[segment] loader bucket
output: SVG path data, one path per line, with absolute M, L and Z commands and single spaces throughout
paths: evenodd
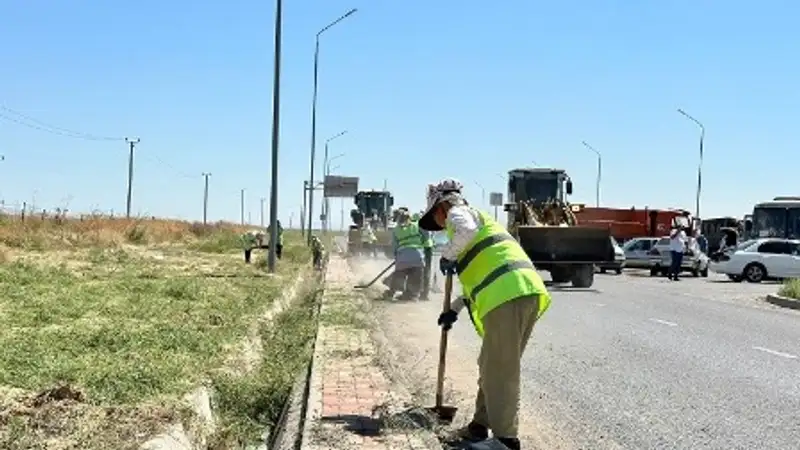
M 550 262 L 555 263 L 597 263 L 614 261 L 614 249 L 611 239 L 610 230 L 595 228 L 577 227 L 519 226 L 518 231 L 518 237 L 520 244 L 534 263 Z

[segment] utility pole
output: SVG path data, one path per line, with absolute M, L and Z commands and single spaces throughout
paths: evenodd
M 282 36 L 282 0 L 276 0 L 274 40 L 274 56 L 272 129 L 271 144 L 271 181 L 270 204 L 270 244 L 268 254 L 268 271 L 274 274 L 276 262 L 276 245 L 279 239 L 277 223 L 278 205 L 278 161 L 279 144 L 280 92 L 281 58 Z
M 204 185 L 204 190 L 203 213 L 203 224 L 206 225 L 207 223 L 207 218 L 208 196 L 209 178 L 212 173 L 205 173 L 205 172 L 201 174 L 205 178 Z
M 694 122 L 699 127 L 701 131 L 699 139 L 699 159 L 697 175 L 696 204 L 696 210 L 695 217 L 700 219 L 700 201 L 702 185 L 702 168 L 703 160 L 705 127 L 701 122 L 681 109 L 676 110 L 685 117 Z
M 244 225 L 245 223 L 245 189 L 241 189 L 240 203 L 241 217 L 241 224 Z
M 264 205 L 266 200 L 267 199 L 262 197 L 260 200 L 260 225 L 262 228 L 266 225 L 265 224 Z
M 585 141 L 582 141 L 582 144 L 588 149 L 595 153 L 597 157 L 597 164 L 596 187 L 596 207 L 599 207 L 600 199 L 600 189 L 602 173 L 602 157 L 601 153 L 590 145 Z
M 301 211 L 300 219 L 301 231 L 301 236 L 305 238 L 305 220 L 307 208 L 308 195 L 307 190 L 307 180 L 303 180 L 303 205 Z
M 134 168 L 133 169 L 134 159 L 134 151 L 135 145 L 140 142 L 140 138 L 124 138 L 129 145 L 129 153 L 128 176 L 127 196 L 126 207 L 126 218 L 130 218 L 131 214 L 132 198 L 132 183 Z

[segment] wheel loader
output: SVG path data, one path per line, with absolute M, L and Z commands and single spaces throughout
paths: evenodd
M 614 250 L 610 229 L 580 226 L 574 215 L 582 205 L 571 205 L 566 197 L 572 194 L 573 185 L 567 173 L 561 169 L 529 168 L 511 170 L 508 174 L 508 203 L 503 206 L 508 215 L 508 230 L 519 242 L 537 268 L 549 272 L 553 282 L 560 283 L 571 282 L 575 288 L 587 288 L 593 285 L 595 264 L 614 262 Z

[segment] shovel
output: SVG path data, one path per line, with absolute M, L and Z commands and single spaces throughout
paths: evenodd
M 443 405 L 443 395 L 448 337 L 448 331 L 442 327 L 440 343 L 440 349 L 435 401 L 435 406 L 427 409 L 437 416 L 441 423 L 450 424 L 454 419 L 457 409 L 456 407 Z M 443 312 L 449 311 L 451 307 L 452 283 L 453 285 L 452 275 L 447 275 L 445 282 L 445 289 L 443 305 Z
M 367 288 L 371 286 L 395 265 L 395 262 L 393 262 L 390 264 L 373 279 L 369 282 L 365 284 L 357 285 L 353 287 L 357 289 L 362 289 Z

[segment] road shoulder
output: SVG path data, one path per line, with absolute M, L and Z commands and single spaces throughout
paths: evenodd
M 374 323 L 369 312 L 369 306 L 363 294 L 353 289 L 354 280 L 346 261 L 337 255 L 331 255 L 328 267 L 326 290 L 320 309 L 319 331 L 315 348 L 304 428 L 302 450 L 340 449 L 399 449 L 417 450 L 441 448 L 434 434 L 428 429 L 429 419 L 410 406 L 411 397 L 403 386 L 393 383 L 380 366 L 381 355 L 373 340 Z

